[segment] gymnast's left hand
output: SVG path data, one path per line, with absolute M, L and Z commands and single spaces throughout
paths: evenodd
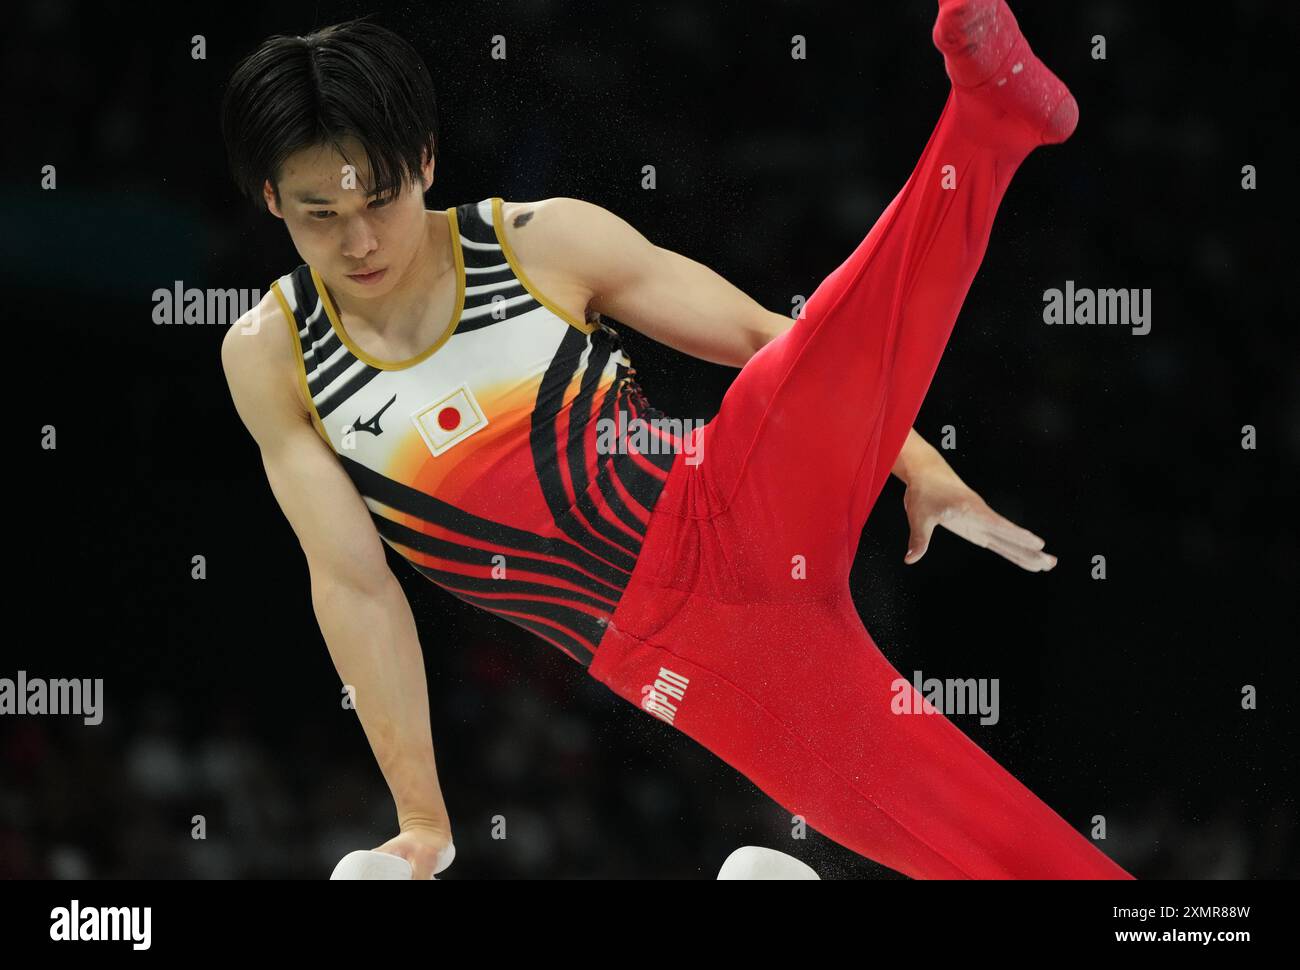
M 910 565 L 917 562 L 925 553 L 936 525 L 940 525 L 980 547 L 989 549 L 1029 571 L 1048 571 L 1056 565 L 1057 558 L 1043 551 L 1044 540 L 995 512 L 944 463 L 935 463 L 908 481 L 904 496 L 904 503 L 910 529 L 909 547 L 903 563 Z
M 412 865 L 412 880 L 426 880 L 447 868 L 455 857 L 449 826 L 441 824 L 402 824 L 399 835 L 376 847 L 374 851 L 390 853 L 404 858 Z

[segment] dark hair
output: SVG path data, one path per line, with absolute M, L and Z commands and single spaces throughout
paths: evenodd
M 277 179 L 285 159 L 300 149 L 329 143 L 341 151 L 340 140 L 351 135 L 364 147 L 370 167 L 372 190 L 396 191 L 419 179 L 422 150 L 437 160 L 438 120 L 433 82 L 420 56 L 408 42 L 383 27 L 360 19 L 325 27 L 306 36 L 272 36 L 236 66 L 222 101 L 221 122 L 231 173 L 241 192 L 256 203 L 263 204 L 262 184 L 269 179 L 279 203 Z

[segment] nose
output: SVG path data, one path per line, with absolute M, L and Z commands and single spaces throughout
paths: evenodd
M 348 218 L 345 226 L 342 247 L 343 254 L 349 258 L 359 261 L 363 261 L 378 248 L 379 243 L 377 237 L 363 215 Z

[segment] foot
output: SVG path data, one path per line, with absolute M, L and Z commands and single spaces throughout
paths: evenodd
M 1033 54 L 1005 0 L 939 0 L 939 13 L 933 31 L 934 43 L 944 56 L 947 73 L 954 86 L 984 99 L 1029 124 L 1046 144 L 1063 143 L 1072 133 L 1078 121 L 1078 105 L 1066 86 Z

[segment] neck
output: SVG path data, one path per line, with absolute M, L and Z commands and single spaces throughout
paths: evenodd
M 392 333 L 418 326 L 428 306 L 430 293 L 454 263 L 445 213 L 425 209 L 424 228 L 417 248 L 392 290 L 380 296 L 369 298 L 345 294 L 341 301 L 336 293 L 331 294 L 340 313 L 359 319 L 376 332 Z

